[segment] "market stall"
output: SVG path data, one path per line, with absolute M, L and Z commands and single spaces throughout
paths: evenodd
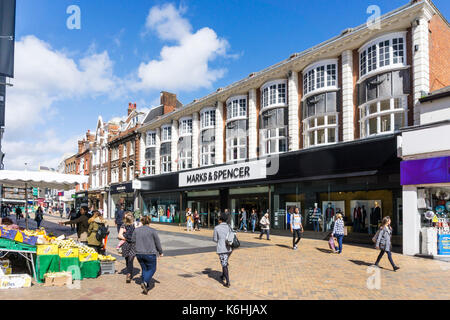
M 0 224 L 0 257 L 4 258 L 9 254 L 18 254 L 26 259 L 29 270 L 37 282 L 42 282 L 48 277 L 52 279 L 66 271 L 76 280 L 97 277 L 100 272 L 100 261 L 98 255 L 93 249 L 72 240 L 64 239 L 64 236 L 57 238 L 47 234 L 43 227 L 38 230 L 28 230 L 28 219 L 24 230 L 4 219 Z M 88 176 L 71 175 L 49 172 L 19 171 L 0 170 L 0 184 L 18 187 L 33 187 L 71 190 L 78 184 L 87 183 Z M 11 288 L 32 285 L 25 274 L 13 275 L 8 260 L 2 259 L 4 265 L 0 269 L 0 288 Z M 100 256 L 101 261 L 113 261 L 112 257 Z M 26 213 L 28 199 L 28 195 L 26 193 L 25 208 Z

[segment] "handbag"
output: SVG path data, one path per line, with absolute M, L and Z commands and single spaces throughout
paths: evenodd
M 380 232 L 381 229 L 379 229 L 376 233 L 372 239 L 372 242 L 375 243 L 377 242 Z
M 345 225 L 344 227 L 344 236 L 347 236 L 348 234 L 348 229 Z
M 226 244 L 227 244 L 232 248 L 234 249 L 239 247 L 240 245 L 240 243 L 235 232 L 232 230 L 230 226 L 229 225 L 229 230 L 226 237 Z

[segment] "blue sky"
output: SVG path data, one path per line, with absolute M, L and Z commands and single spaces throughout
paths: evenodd
M 106 120 L 124 116 L 129 102 L 136 102 L 139 109 L 147 109 L 158 103 L 160 90 L 175 92 L 182 103 L 187 103 L 243 78 L 252 72 L 261 70 L 286 58 L 294 52 L 299 52 L 339 34 L 344 29 L 365 23 L 370 15 L 366 13 L 367 6 L 375 4 L 379 6 L 382 14 L 406 4 L 407 0 L 328 0 L 312 1 L 262 0 L 257 1 L 217 0 L 192 1 L 96 0 L 17 0 L 16 41 L 16 59 L 14 87 L 7 90 L 7 111 L 4 147 L 6 169 L 23 169 L 26 161 L 29 169 L 36 169 L 38 164 L 56 167 L 64 154 L 76 152 L 76 141 L 89 129 L 94 130 L 99 114 Z M 69 15 L 65 10 L 71 5 L 78 5 L 81 10 L 81 30 L 70 30 L 65 26 Z M 435 4 L 447 19 L 450 15 L 450 1 L 436 0 Z

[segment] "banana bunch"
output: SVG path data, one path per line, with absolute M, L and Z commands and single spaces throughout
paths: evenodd
M 25 229 L 27 230 L 23 230 L 23 233 L 28 236 L 46 236 L 46 234 L 45 230 L 31 230 Z
M 110 255 L 105 256 L 103 255 L 98 255 L 98 259 L 102 261 L 114 261 L 117 259 L 115 258 Z

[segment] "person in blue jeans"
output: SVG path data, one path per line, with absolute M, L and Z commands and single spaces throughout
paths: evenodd
M 257 214 L 255 209 L 252 209 L 252 212 L 250 218 L 251 223 L 252 227 L 252 233 L 256 232 L 255 231 L 256 223 L 258 218 L 258 214 Z
M 342 242 L 344 235 L 344 223 L 342 215 L 340 213 L 336 215 L 336 219 L 333 230 L 332 235 L 334 238 L 335 236 L 338 241 L 339 246 L 338 253 L 339 255 L 342 251 Z
M 241 222 L 239 230 L 243 230 L 241 229 L 244 228 L 244 232 L 247 232 L 247 213 L 244 208 L 241 208 L 241 216 L 240 220 Z
M 141 220 L 142 226 L 135 229 L 132 236 L 132 241 L 135 245 L 136 257 L 141 266 L 142 272 L 142 279 L 141 286 L 143 294 L 147 295 L 150 288 L 150 283 L 154 274 L 155 274 L 157 266 L 157 252 L 161 258 L 163 254 L 159 237 L 155 229 L 150 228 L 149 225 L 151 220 L 149 216 L 144 216 Z

